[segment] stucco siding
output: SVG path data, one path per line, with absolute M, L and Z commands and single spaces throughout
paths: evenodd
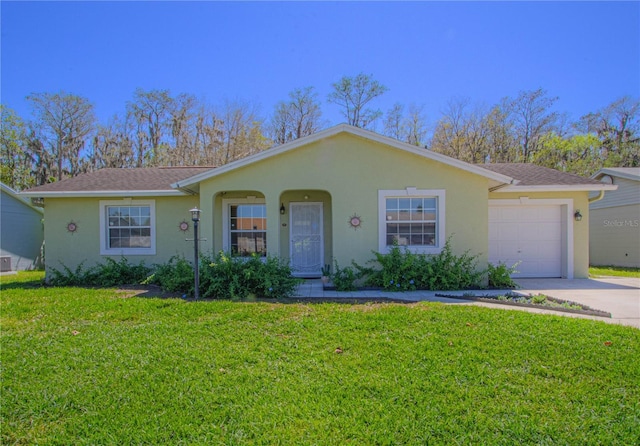
M 595 265 L 609 265 L 629 267 L 640 267 L 640 204 L 594 209 L 590 211 L 590 264 Z
M 530 204 L 536 204 L 535 200 L 570 200 L 573 206 L 572 215 L 575 210 L 579 210 L 583 216 L 582 221 L 575 221 L 572 217 L 568 223 L 572 225 L 573 239 L 573 278 L 589 278 L 589 214 L 588 192 L 513 192 L 507 193 L 493 192 L 489 194 L 489 199 L 496 200 L 519 200 L 528 199 Z
M 288 256 L 288 251 L 286 222 L 289 215 L 281 216 L 279 210 L 281 203 L 299 200 L 301 195 L 308 195 L 308 201 L 322 201 L 325 205 L 325 223 L 330 225 L 325 231 L 325 243 L 332 243 L 325 251 L 345 267 L 353 260 L 362 264 L 373 258 L 372 250 L 378 250 L 379 211 L 378 190 L 403 190 L 410 186 L 419 189 L 446 189 L 446 214 L 445 229 L 447 236 L 452 236 L 452 244 L 456 253 L 467 251 L 480 255 L 480 262 L 484 264 L 487 258 L 487 198 L 488 182 L 486 178 L 372 141 L 346 134 L 340 134 L 214 177 L 200 184 L 200 196 L 203 213 L 203 228 L 209 241 L 207 248 L 215 250 L 221 249 L 220 210 L 219 199 L 222 193 L 226 197 L 239 191 L 257 191 L 265 197 L 268 223 L 268 251 L 274 255 Z M 353 215 L 361 216 L 362 226 L 356 230 L 347 221 Z M 325 263 L 331 260 L 325 254 Z
M 46 258 L 46 267 L 48 271 L 52 268 L 60 270 L 64 265 L 72 269 L 76 268 L 80 263 L 87 267 L 103 262 L 107 256 L 119 261 L 121 256 L 115 255 L 106 256 L 100 254 L 100 238 L 106 236 L 100 232 L 100 200 L 114 200 L 126 205 L 131 202 L 127 199 L 103 197 L 101 198 L 46 198 L 45 203 L 45 222 Z M 189 210 L 200 203 L 197 198 L 187 196 L 183 197 L 165 197 L 135 198 L 142 200 L 154 200 L 156 215 L 156 255 L 127 255 L 132 264 L 143 261 L 148 265 L 167 262 L 174 254 L 185 255 L 188 259 L 193 253 L 193 242 L 186 242 L 185 238 L 193 238 L 193 229 Z M 178 226 L 183 220 L 189 222 L 189 230 L 183 233 Z M 67 224 L 72 221 L 78 226 L 74 233 L 67 230 Z
M 0 230 L 1 237 L 0 244 L 0 255 L 11 257 L 11 270 L 25 270 L 41 267 L 41 249 L 44 235 L 43 226 L 43 214 L 32 208 L 26 203 L 2 191 L 0 202 L 1 209 Z

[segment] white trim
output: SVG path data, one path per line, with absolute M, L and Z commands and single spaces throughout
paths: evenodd
M 517 192 L 559 192 L 582 191 L 616 190 L 618 186 L 612 185 L 603 184 L 597 184 L 589 185 L 585 184 L 569 185 L 548 185 L 528 186 L 508 185 L 492 192 L 502 193 Z
M 531 199 L 528 197 L 521 197 L 518 199 L 488 199 L 488 206 L 534 206 L 557 205 L 561 205 L 562 227 L 562 235 L 563 239 L 562 244 L 562 274 L 565 279 L 573 279 L 574 275 L 574 233 L 573 229 L 574 225 L 574 206 L 573 199 Z
M 635 181 L 640 181 L 640 168 L 636 167 L 637 168 L 604 168 L 600 170 L 590 177 L 593 179 L 600 180 L 600 177 L 606 175 L 613 176 Z
M 229 209 L 232 204 L 265 204 L 265 198 L 257 198 L 254 196 L 249 196 L 245 198 L 228 198 L 222 200 L 222 218 L 223 242 L 222 246 L 224 252 L 230 252 L 231 246 L 231 236 L 229 224 Z M 265 229 L 265 233 L 267 237 L 267 246 L 269 246 L 268 233 L 269 222 L 267 216 L 267 226 Z
M 325 257 L 324 242 L 324 202 L 289 202 L 289 257 L 292 268 L 294 268 L 292 260 L 293 256 L 292 230 L 293 226 L 293 214 L 292 207 L 303 207 L 313 205 L 319 205 L 320 211 L 320 227 L 319 225 L 320 233 L 320 270 L 314 271 L 297 272 L 293 270 L 291 275 L 305 277 L 317 275 L 320 276 L 322 273 L 322 269 L 325 265 L 324 261 Z
M 413 187 L 407 187 L 406 189 L 398 190 L 378 190 L 378 197 L 379 236 L 378 245 L 378 251 L 381 253 L 389 253 L 389 248 L 386 243 L 386 198 L 393 197 L 436 197 L 436 247 L 418 246 L 405 246 L 412 252 L 422 254 L 439 254 L 444 246 L 446 241 L 446 191 L 443 189 L 417 189 Z
M 99 200 L 100 230 L 100 255 L 156 255 L 156 228 L 155 205 L 155 200 Z M 108 230 L 106 208 L 109 206 L 150 206 L 150 226 L 151 248 L 108 248 Z
M 35 192 L 21 192 L 20 195 L 28 197 L 55 198 L 76 198 L 99 197 L 140 197 L 173 196 L 182 196 L 191 195 L 179 190 L 135 190 L 123 191 L 120 190 L 116 191 L 65 191 Z
M 216 169 L 198 174 L 186 179 L 176 182 L 170 186 L 177 188 L 185 187 L 217 176 L 262 160 L 267 159 L 330 137 L 342 133 L 346 133 L 379 143 L 432 160 L 473 173 L 502 184 L 511 184 L 515 180 L 508 176 L 490 171 L 481 167 L 471 164 L 419 147 L 363 129 L 345 124 L 341 124 L 296 140 L 275 147 L 230 163 Z

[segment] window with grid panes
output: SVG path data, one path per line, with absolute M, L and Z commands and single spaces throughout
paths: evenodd
M 385 202 L 386 236 L 386 245 L 391 247 L 395 243 L 401 246 L 423 246 L 432 247 L 437 245 L 437 197 L 386 197 Z
M 267 254 L 267 239 L 266 204 L 231 204 L 229 207 L 229 244 L 232 255 L 243 256 L 249 256 L 253 254 L 257 254 L 265 258 Z

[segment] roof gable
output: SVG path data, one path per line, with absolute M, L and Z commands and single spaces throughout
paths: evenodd
M 591 177 L 593 179 L 599 180 L 606 175 L 619 177 L 635 181 L 640 181 L 640 167 L 628 167 L 626 168 L 604 168 L 600 170 Z
M 422 148 L 366 130 L 345 124 L 341 124 L 296 140 L 272 148 L 251 156 L 233 162 L 210 171 L 201 173 L 173 184 L 175 188 L 189 188 L 203 181 L 269 158 L 284 154 L 319 141 L 344 133 L 383 144 L 392 148 L 417 155 L 427 159 L 442 163 L 489 179 L 494 186 L 512 183 L 512 178 L 503 174 L 489 171 L 478 166 L 471 164 Z
M 25 206 L 32 209 L 37 212 L 41 214 L 44 212 L 43 209 L 32 205 L 31 201 L 24 197 L 20 196 L 18 192 L 3 183 L 0 183 L 0 189 L 4 193 L 11 197 Z

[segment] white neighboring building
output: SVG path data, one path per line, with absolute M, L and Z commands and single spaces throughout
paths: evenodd
M 601 200 L 591 198 L 589 223 L 590 237 L 590 265 L 609 265 L 629 267 L 640 267 L 640 167 L 632 168 L 603 168 L 591 177 L 594 179 L 618 186 L 618 190 L 606 192 Z
M 43 209 L 32 206 L 30 200 L 19 196 L 16 191 L 0 182 L 0 271 L 10 271 L 36 269 L 42 267 L 42 259 L 41 255 L 44 237 L 43 222 Z

